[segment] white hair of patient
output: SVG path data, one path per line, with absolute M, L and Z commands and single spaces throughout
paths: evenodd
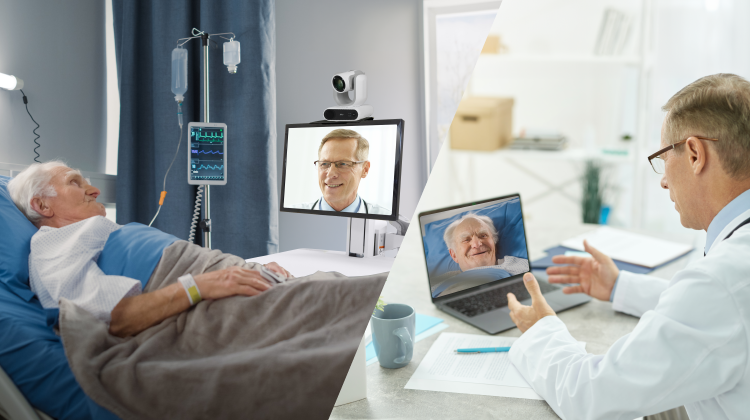
M 493 239 L 493 243 L 497 243 L 498 239 L 498 232 L 491 218 L 487 216 L 478 215 L 471 213 L 465 215 L 461 218 L 451 223 L 445 230 L 443 238 L 446 245 L 449 249 L 453 249 L 455 251 L 454 243 L 455 238 L 454 237 L 456 227 L 467 219 L 472 218 L 481 222 L 487 226 Z
M 58 194 L 51 184 L 53 176 L 53 170 L 60 167 L 69 168 L 65 163 L 59 160 L 55 160 L 42 163 L 34 163 L 20 173 L 8 183 L 8 190 L 13 201 L 22 213 L 34 224 L 38 223 L 43 217 L 31 207 L 31 200 L 35 197 L 54 197 Z

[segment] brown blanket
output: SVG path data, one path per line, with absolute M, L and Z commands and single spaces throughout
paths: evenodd
M 123 419 L 271 419 L 328 418 L 388 273 L 350 279 L 338 273 L 319 273 L 289 281 L 254 297 L 234 297 L 213 301 L 202 301 L 191 309 L 148 329 L 134 337 L 123 339 L 109 335 L 108 326 L 65 299 L 60 304 L 60 331 L 70 365 L 81 387 L 96 402 Z M 177 277 L 186 273 L 198 274 L 244 263 L 240 258 L 214 251 L 208 252 L 181 240 L 167 248 L 145 291 L 152 291 L 175 282 Z

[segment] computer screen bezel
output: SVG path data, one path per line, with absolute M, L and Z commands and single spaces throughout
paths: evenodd
M 400 119 L 389 119 L 385 120 L 366 120 L 354 122 L 320 122 L 293 124 L 287 124 L 285 127 L 285 134 L 284 149 L 282 171 L 282 178 L 280 202 L 280 211 L 284 212 L 310 214 L 329 216 L 359 218 L 373 220 L 384 220 L 393 221 L 398 220 L 400 203 L 400 192 L 402 167 L 404 120 Z M 285 188 L 286 182 L 288 142 L 289 128 L 327 127 L 336 128 L 351 128 L 356 130 L 356 126 L 372 126 L 375 125 L 397 125 L 397 136 L 395 157 L 392 213 L 388 215 L 356 213 L 337 212 L 294 208 L 284 208 Z
M 227 150 L 228 146 L 227 141 L 227 134 L 228 132 L 226 123 L 213 123 L 191 122 L 188 124 L 187 137 L 187 183 L 190 185 L 226 185 L 228 181 L 228 157 Z M 225 168 L 224 171 L 224 180 L 195 180 L 191 179 L 191 135 L 193 127 L 217 128 L 219 127 L 223 129 L 224 135 L 223 150 L 224 148 L 223 159 Z
M 526 272 L 515 275 L 456 292 L 446 296 L 436 297 L 432 297 L 432 285 L 430 281 L 429 267 L 427 265 L 427 256 L 424 249 L 424 229 L 422 223 L 422 218 L 429 215 L 486 203 L 496 201 L 511 199 L 515 197 L 519 198 L 519 206 L 521 206 L 522 223 L 526 248 L 529 264 L 529 273 L 533 270 L 531 263 L 531 257 L 528 250 L 528 236 L 526 232 L 525 221 L 523 215 L 523 210 L 519 192 L 509 195 L 488 199 L 480 200 L 453 206 L 422 212 L 418 215 L 417 219 L 420 231 L 420 240 L 425 270 L 427 277 L 428 292 L 431 298 L 433 303 L 443 302 L 457 297 L 470 292 L 472 293 L 484 289 L 497 286 L 508 281 L 515 280 L 527 273 Z

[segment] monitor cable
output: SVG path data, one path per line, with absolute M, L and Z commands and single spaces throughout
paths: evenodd
M 192 243 L 194 242 L 196 230 L 201 213 L 201 204 L 203 192 L 203 185 L 199 185 L 197 191 L 194 209 L 189 235 L 188 242 Z
M 159 206 L 155 215 L 151 221 L 148 226 L 150 227 L 156 219 L 161 209 L 165 199 L 167 193 L 166 188 L 166 184 L 167 176 L 173 165 L 175 161 L 181 147 L 183 129 L 182 108 L 182 103 L 178 101 L 178 121 L 180 129 L 180 133 L 178 141 L 178 146 L 173 158 L 165 174 L 163 181 L 163 189 L 160 195 Z
M 27 112 L 31 119 L 37 126 L 33 131 L 33 134 L 37 137 L 33 140 L 36 145 L 33 151 L 36 155 L 34 159 L 35 163 L 41 163 L 39 160 L 40 155 L 37 151 L 41 146 L 38 140 L 40 136 L 36 131 L 41 127 L 35 120 L 31 114 L 28 108 L 28 99 L 22 89 L 20 91 L 23 96 L 23 101 L 25 105 Z

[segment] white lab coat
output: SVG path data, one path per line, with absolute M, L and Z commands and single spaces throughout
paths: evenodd
M 613 302 L 613 309 L 642 317 L 633 332 L 621 338 L 603 355 L 586 354 L 557 317 L 545 317 L 528 330 L 514 343 L 509 354 L 511 361 L 535 390 L 562 419 L 631 419 L 664 411 L 684 405 L 691 420 L 749 419 L 750 413 L 750 225 L 743 226 L 728 239 L 722 240 L 750 214 L 748 210 L 729 223 L 715 241 L 705 257 L 691 263 L 670 281 L 624 272 L 620 275 Z
M 360 205 L 357 214 L 367 214 L 390 215 L 392 214 L 392 211 L 374 203 L 367 202 L 362 198 L 363 205 Z M 286 208 L 292 208 L 310 210 L 318 210 L 319 199 L 315 201 L 288 205 L 285 205 Z

